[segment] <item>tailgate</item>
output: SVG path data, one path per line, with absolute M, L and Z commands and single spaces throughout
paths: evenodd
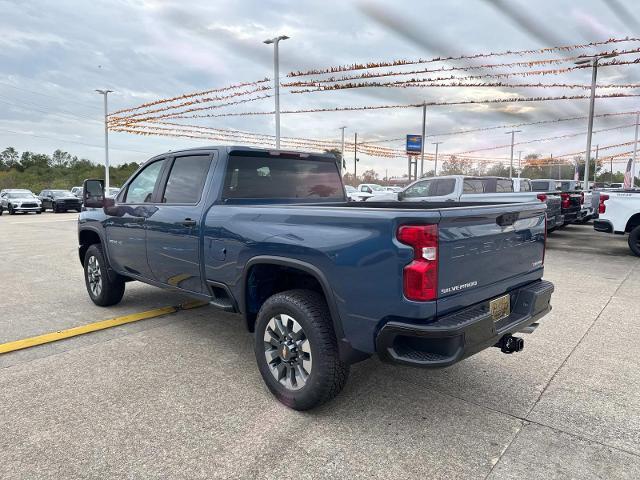
M 442 209 L 439 227 L 438 282 L 438 297 L 441 298 L 490 285 L 499 281 L 520 276 L 542 268 L 544 251 L 545 233 L 545 205 L 540 203 L 529 203 L 483 207 Z

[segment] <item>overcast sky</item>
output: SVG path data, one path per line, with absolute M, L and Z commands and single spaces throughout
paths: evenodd
M 602 40 L 611 37 L 640 36 L 639 14 L 633 0 L 548 0 L 508 2 L 517 18 L 505 14 L 498 0 L 477 0 L 357 2 L 236 0 L 182 1 L 31 1 L 0 2 L 0 146 L 49 153 L 58 148 L 101 162 L 103 155 L 102 99 L 92 90 L 106 87 L 116 92 L 110 96 L 110 110 L 134 106 L 147 101 L 272 76 L 272 47 L 262 44 L 263 39 L 284 33 L 292 37 L 281 44 L 281 73 L 346 63 L 535 48 Z M 348 137 L 356 131 L 364 141 L 420 133 L 421 113 L 418 109 L 365 112 L 282 115 L 282 135 L 319 138 L 339 138 L 339 127 L 346 124 Z M 520 95 L 583 94 L 583 90 L 555 90 L 420 89 L 368 90 L 282 95 L 282 109 L 441 101 Z M 427 113 L 427 133 L 582 115 L 587 115 L 587 100 L 542 103 L 432 107 Z M 198 140 L 146 137 L 113 132 L 111 137 L 112 163 L 140 161 L 163 151 L 211 143 Z M 442 137 L 441 150 L 444 154 L 509 143 L 503 129 L 488 132 Z M 200 124 L 273 134 L 273 118 L 266 116 L 207 119 Z M 549 136 L 586 131 L 586 120 L 545 126 L 523 127 L 516 140 L 524 141 Z M 585 136 L 526 145 L 515 148 L 527 153 L 560 154 L 584 149 Z M 604 83 L 640 82 L 640 64 L 631 66 L 602 68 L 598 79 Z M 374 166 L 380 173 L 401 174 L 406 171 L 406 160 L 362 158 L 359 170 Z M 598 100 L 595 113 L 637 110 L 640 98 Z M 633 140 L 633 127 L 596 134 L 593 143 L 612 144 Z M 559 77 L 535 77 L 535 81 L 590 82 L 590 71 L 582 70 Z M 596 119 L 596 129 L 633 123 L 633 117 L 618 117 L 610 120 Z M 272 98 L 251 104 L 246 110 L 270 110 Z M 493 157 L 509 157 L 508 149 L 482 153 Z M 616 48 L 639 48 L 640 43 L 620 45 Z M 401 142 L 386 145 L 401 147 Z

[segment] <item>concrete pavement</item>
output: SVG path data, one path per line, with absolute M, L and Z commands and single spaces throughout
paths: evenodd
M 545 277 L 556 284 L 552 311 L 533 335 L 525 336 L 525 351 L 507 356 L 492 348 L 445 370 L 419 370 L 386 365 L 374 358 L 353 366 L 348 386 L 336 400 L 313 412 L 294 412 L 276 402 L 263 384 L 256 367 L 250 338 L 238 317 L 208 307 L 183 312 L 0 356 L 0 479 L 65 478 L 317 478 L 546 478 L 640 478 L 640 373 L 638 369 L 640 322 L 640 259 L 630 256 L 625 238 L 595 233 L 590 225 L 569 227 L 549 237 Z M 184 296 L 131 282 L 121 305 L 107 309 L 96 307 L 88 300 L 76 249 L 74 214 L 0 217 L 0 343 L 183 301 Z

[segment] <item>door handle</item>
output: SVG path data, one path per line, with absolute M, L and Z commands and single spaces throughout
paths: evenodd
M 180 222 L 183 226 L 187 227 L 191 227 L 196 226 L 196 221 L 189 218 L 186 218 L 184 221 Z

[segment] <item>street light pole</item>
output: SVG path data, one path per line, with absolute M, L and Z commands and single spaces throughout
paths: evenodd
M 425 149 L 426 119 L 426 102 L 423 102 L 422 111 L 422 126 L 421 149 L 421 156 L 420 173 L 420 177 L 422 177 L 424 173 L 424 153 Z
M 637 113 L 636 117 L 635 134 L 634 148 L 633 153 L 631 169 L 631 188 L 635 188 L 636 155 L 637 151 L 638 139 L 638 131 L 640 120 L 640 113 Z
M 596 147 L 596 152 L 594 166 L 593 178 L 594 188 L 595 188 L 596 179 L 597 169 L 597 164 L 599 156 L 599 144 L 597 144 Z
M 341 167 L 340 171 L 342 172 L 342 168 L 346 168 L 346 164 L 344 158 L 345 135 L 345 132 L 346 126 L 343 126 L 338 128 L 341 130 Z
M 434 176 L 437 176 L 437 170 L 438 152 L 438 145 L 444 142 L 432 142 L 433 145 L 435 145 L 435 159 L 434 172 Z
M 280 149 L 280 113 L 279 90 L 279 51 L 278 47 L 280 41 L 288 39 L 289 37 L 285 35 L 281 35 L 264 41 L 265 44 L 274 44 L 274 86 L 275 108 L 275 119 L 276 141 L 276 149 Z
M 592 68 L 592 77 L 589 108 L 586 153 L 585 171 L 583 189 L 588 191 L 589 173 L 589 167 L 591 155 L 591 147 L 594 112 L 596 85 L 598 61 L 602 58 L 612 58 L 618 55 L 613 53 L 606 55 L 596 55 L 573 62 L 577 65 L 582 65 L 590 63 Z
M 505 132 L 505 134 L 511 134 L 511 140 L 510 157 L 510 161 L 509 178 L 512 178 L 513 166 L 514 143 L 514 137 L 515 133 L 521 132 L 521 130 L 513 130 L 509 132 Z
M 357 132 L 355 132 L 354 137 L 354 182 L 358 183 L 357 182 L 357 136 Z
M 108 102 L 107 100 L 108 94 L 113 92 L 112 90 L 104 89 L 95 89 L 96 92 L 103 95 L 104 101 L 104 124 L 105 146 L 105 183 L 104 181 L 105 194 L 108 194 L 110 182 L 109 171 L 109 162 L 108 139 Z
M 521 176 L 521 157 L 522 151 L 518 151 L 518 178 L 522 177 Z

